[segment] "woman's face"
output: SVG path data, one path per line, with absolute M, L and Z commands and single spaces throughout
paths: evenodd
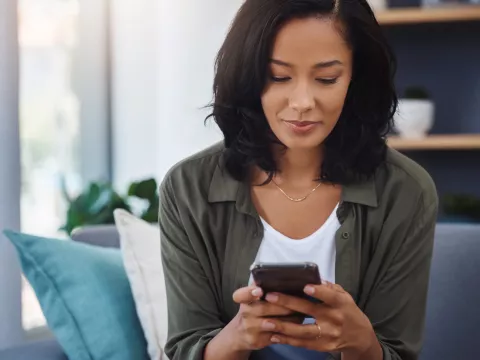
M 281 28 L 275 40 L 270 63 L 269 77 L 261 100 L 264 112 L 271 129 L 278 139 L 289 149 L 306 149 L 319 147 L 334 128 L 342 111 L 352 74 L 352 52 L 339 30 L 339 25 L 332 20 L 312 17 L 304 19 L 296 19 L 289 22 Z

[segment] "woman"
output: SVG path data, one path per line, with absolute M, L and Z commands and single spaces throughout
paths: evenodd
M 165 350 L 172 360 L 203 359 L 207 360 L 267 358 L 269 352 L 294 351 L 293 359 L 341 358 L 345 360 L 417 359 L 421 347 L 430 263 L 437 207 L 436 191 L 429 175 L 415 163 L 386 146 L 385 141 L 397 103 L 394 87 L 394 57 L 366 0 L 246 0 L 235 19 L 217 58 L 212 116 L 224 134 L 224 142 L 180 162 L 168 173 L 161 187 L 160 223 L 162 236 L 162 251 L 169 306 L 169 340 Z M 300 261 L 316 261 L 326 284 L 306 286 L 305 293 L 323 301 L 319 304 L 280 294 L 268 294 L 266 301 L 260 300 L 263 290 L 250 284 L 249 266 L 255 261 Z M 315 323 L 303 323 L 289 316 L 296 311 L 310 315 Z

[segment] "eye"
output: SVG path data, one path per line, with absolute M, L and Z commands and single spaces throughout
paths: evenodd
M 325 85 L 332 85 L 338 82 L 338 77 L 336 78 L 321 78 L 315 79 L 319 82 Z
M 291 79 L 288 77 L 280 77 L 272 76 L 271 79 L 273 82 L 284 83 L 282 82 L 286 82 Z

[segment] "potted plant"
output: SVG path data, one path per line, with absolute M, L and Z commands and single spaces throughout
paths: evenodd
M 159 205 L 159 199 L 157 189 L 157 182 L 153 178 L 131 183 L 125 195 L 121 195 L 108 183 L 92 183 L 80 194 L 72 199 L 64 187 L 63 193 L 68 205 L 65 223 L 60 229 L 70 235 L 75 228 L 87 225 L 114 224 L 114 218 L 113 213 L 115 209 L 122 208 L 132 213 L 146 221 L 153 223 L 157 221 Z
M 416 139 L 425 137 L 432 127 L 434 120 L 434 104 L 426 90 L 421 87 L 407 87 L 403 97 L 399 99 L 397 112 L 394 119 L 395 123 L 395 128 L 399 135 L 406 138 L 416 138 Z
M 382 11 L 386 10 L 387 6 L 387 1 L 385 0 L 368 0 L 368 2 L 374 12 Z

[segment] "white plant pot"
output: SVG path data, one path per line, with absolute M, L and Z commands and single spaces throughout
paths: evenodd
M 368 0 L 369 5 L 371 6 L 372 10 L 376 12 L 385 10 L 387 7 L 387 1 L 385 0 Z
M 434 103 L 429 100 L 399 99 L 398 108 L 394 118 L 395 128 L 401 137 L 410 138 L 416 138 L 416 139 L 425 137 L 433 126 L 434 118 Z

